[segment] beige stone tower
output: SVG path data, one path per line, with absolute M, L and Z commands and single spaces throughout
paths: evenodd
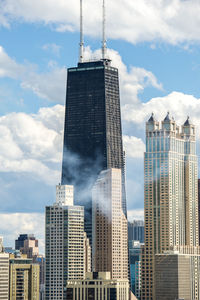
M 153 114 L 146 124 L 146 151 L 144 157 L 144 205 L 145 227 L 145 245 L 143 250 L 142 263 L 142 299 L 149 300 L 155 300 L 154 289 L 154 277 L 155 273 L 154 264 L 155 255 L 171 249 L 175 246 L 198 246 L 198 185 L 197 157 L 196 153 L 195 128 L 190 122 L 188 118 L 182 127 L 178 127 L 173 118 L 171 120 L 168 113 L 161 125 L 155 120 Z
M 127 229 L 127 220 L 122 209 L 122 182 L 121 169 L 110 169 L 101 172 L 94 186 L 92 196 L 93 205 L 92 210 L 93 236 L 93 269 L 97 272 L 110 272 L 112 279 L 128 279 L 128 264 Z

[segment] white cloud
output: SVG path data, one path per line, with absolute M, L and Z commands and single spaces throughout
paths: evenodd
M 139 138 L 132 136 L 128 136 L 124 135 L 123 138 L 124 149 L 127 157 L 132 158 L 143 158 L 144 153 L 145 149 L 145 147 L 144 143 L 141 138 Z
M 41 254 L 44 254 L 44 235 L 45 227 L 44 214 L 38 213 L 4 213 L 6 214 L 1 213 L 0 215 L 1 225 L 0 233 L 4 238 L 4 246 L 10 246 L 14 247 L 14 243 L 16 239 L 17 239 L 19 234 L 34 234 L 37 239 L 39 239 L 39 249 Z
M 111 0 L 107 2 L 107 30 L 109 38 L 122 39 L 134 43 L 146 41 L 162 41 L 173 44 L 195 42 L 200 40 L 200 21 L 199 17 L 200 11 L 200 3 L 196 0 L 185 1 L 179 0 L 153 0 L 149 1 L 143 0 L 138 1 L 126 0 L 119 0 L 117 1 Z M 0 3 L 0 22 L 4 27 L 16 20 L 32 23 L 36 22 L 41 23 L 48 24 L 57 30 L 62 32 L 66 30 L 71 31 L 78 30 L 79 24 L 79 0 L 70 1 L 60 0 L 28 0 L 30 1 L 22 0 L 2 0 Z M 92 36 L 99 36 L 101 31 L 99 26 L 101 21 L 101 2 L 94 0 L 84 1 L 84 28 L 87 33 Z
M 2 117 L 0 117 L 0 141 L 1 145 L 0 150 L 0 172 L 17 172 L 22 173 L 27 172 L 48 184 L 55 184 L 59 181 L 60 173 L 60 165 L 62 154 L 63 125 L 64 121 L 64 107 L 60 105 L 49 108 L 43 108 L 39 110 L 38 114 L 29 115 L 24 113 L 12 113 Z
M 62 68 L 58 67 L 56 63 L 49 62 L 48 71 L 41 73 L 37 72 L 37 66 L 30 64 L 26 62 L 23 64 L 16 62 L 14 58 L 10 57 L 0 45 L 0 78 L 8 77 L 17 80 L 21 82 L 21 87 L 25 89 L 29 89 L 33 91 L 37 96 L 50 101 L 58 103 L 64 103 L 65 95 L 66 87 L 65 89 L 66 83 L 66 70 L 63 66 Z
M 145 123 L 148 119 L 153 111 L 155 115 L 158 120 L 163 120 L 169 110 L 171 117 L 172 115 L 180 126 L 185 122 L 188 114 L 191 117 L 192 121 L 197 127 L 197 133 L 200 138 L 200 121 L 199 117 L 200 113 L 200 100 L 191 95 L 184 94 L 180 92 L 173 92 L 166 96 L 154 98 L 145 103 L 141 103 L 138 105 L 130 104 L 126 104 L 122 109 L 122 114 L 125 121 L 131 122 L 135 124 L 141 128 L 144 128 Z

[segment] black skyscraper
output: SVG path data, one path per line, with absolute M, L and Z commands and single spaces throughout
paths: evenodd
M 68 69 L 68 73 L 66 103 L 64 136 L 64 145 L 62 171 L 62 184 L 73 184 L 75 188 L 75 204 L 84 205 L 85 209 L 85 228 L 89 238 L 91 238 L 91 210 L 92 206 L 91 199 L 91 188 L 101 170 L 111 168 L 121 168 L 123 171 L 123 183 L 124 181 L 124 162 L 122 140 L 121 118 L 120 107 L 119 86 L 118 69 L 111 67 L 109 60 L 99 60 L 101 61 L 79 63 L 78 67 Z M 124 192 L 123 209 L 126 215 L 126 201 Z

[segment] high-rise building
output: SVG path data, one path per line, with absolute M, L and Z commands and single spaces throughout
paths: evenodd
M 67 282 L 67 300 L 85 300 L 89 299 L 94 300 L 129 300 L 129 284 L 128 279 L 111 279 L 110 272 L 94 272 L 92 273 L 86 273 L 86 278 L 83 280 L 72 280 Z
M 177 251 L 169 251 L 162 254 L 156 254 L 155 259 L 155 288 L 156 300 L 172 300 L 176 299 L 193 300 L 200 300 L 200 254 L 187 254 Z
M 93 235 L 92 254 L 93 252 L 93 270 L 97 272 L 110 272 L 112 279 L 128 279 L 128 247 L 127 224 L 127 220 L 122 209 L 122 178 L 120 169 L 110 169 L 101 172 L 93 188 L 92 195 L 92 213 Z
M 56 202 L 54 205 L 46 207 L 46 221 L 45 244 L 46 271 L 45 272 L 45 300 L 61 300 L 66 299 L 66 289 L 65 289 L 67 280 L 75 279 L 76 280 L 84 278 L 86 266 L 85 265 L 85 246 L 84 217 L 84 208 L 81 206 L 73 206 L 73 186 L 64 185 L 66 186 L 58 185 L 56 188 Z
M 144 221 L 142 220 L 133 220 L 132 222 L 128 222 L 128 240 L 131 241 L 139 241 L 140 243 L 144 243 Z
M 161 126 L 155 119 L 153 115 L 146 124 L 146 151 L 144 157 L 144 205 L 145 227 L 145 244 L 142 257 L 142 299 L 151 300 L 156 299 L 155 294 L 155 286 L 154 282 L 155 274 L 155 255 L 170 249 L 177 245 L 197 246 L 199 244 L 198 233 L 198 208 L 197 163 L 195 133 L 195 127 L 190 122 L 189 117 L 181 128 L 177 125 L 173 118 L 170 118 L 168 113 Z
M 0 236 L 0 299 L 3 300 L 9 300 L 9 254 L 4 252 L 3 249 L 3 237 Z
M 20 258 L 12 257 L 12 253 L 10 256 L 10 264 L 9 293 L 10 300 L 16 300 L 20 299 L 29 300 L 39 300 L 39 265 L 37 264 L 32 263 L 32 259 L 28 259 L 25 255 Z
M 77 67 L 68 69 L 64 135 L 64 141 L 62 171 L 62 184 L 67 184 L 74 185 L 75 189 L 75 205 L 84 205 L 85 215 L 85 230 L 90 241 L 92 237 L 92 229 L 91 218 L 92 210 L 91 189 L 100 171 L 111 168 L 118 168 L 122 169 L 123 195 L 122 208 L 126 216 L 126 206 L 124 178 L 124 162 L 122 140 L 121 118 L 120 107 L 119 85 L 118 70 L 111 66 L 111 61 L 107 59 L 96 61 L 78 63 Z

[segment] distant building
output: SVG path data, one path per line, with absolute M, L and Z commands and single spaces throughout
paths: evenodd
M 144 221 L 140 220 L 135 220 L 131 222 L 128 222 L 128 240 L 131 241 L 133 240 L 138 241 L 141 243 L 144 243 Z
M 24 241 L 30 239 L 34 239 L 34 235 L 32 234 L 20 234 L 17 240 L 15 240 L 15 249 L 18 250 L 19 250 L 24 247 Z
M 129 241 L 129 258 L 130 266 L 131 284 L 131 289 L 134 295 L 139 299 L 140 299 L 141 295 L 141 255 L 142 251 L 141 246 L 144 244 L 142 244 L 138 241 Z
M 32 263 L 32 259 L 29 259 L 24 256 L 20 258 L 15 258 L 14 255 L 10 255 L 10 280 L 9 288 L 10 300 L 16 300 L 20 299 L 27 300 L 39 300 L 39 266 L 38 264 L 34 264 Z
M 38 256 L 39 255 L 38 240 L 35 239 L 35 237 L 31 237 L 33 238 L 29 238 L 25 240 L 24 241 L 24 246 L 20 248 L 20 251 L 24 254 L 26 254 L 28 258 L 33 258 Z
M 92 197 L 92 213 L 93 235 L 93 243 L 92 247 L 93 255 L 93 270 L 96 272 L 110 272 L 112 279 L 128 279 L 128 245 L 127 220 L 122 209 L 122 177 L 120 169 L 110 169 L 101 172 L 93 188 Z
M 84 279 L 86 267 L 85 262 L 85 247 L 86 241 L 84 229 L 84 208 L 81 206 L 73 206 L 73 192 L 74 194 L 73 186 L 66 186 L 58 185 L 56 188 L 56 202 L 54 205 L 46 207 L 46 222 L 45 245 L 45 257 L 46 261 L 45 282 L 45 300 L 61 300 L 66 299 L 66 284 L 67 280 L 75 280 Z
M 84 280 L 71 280 L 67 282 L 67 300 L 85 300 L 89 299 L 94 300 L 129 300 L 129 284 L 128 279 L 111 279 L 110 272 L 95 272 L 91 273 L 87 273 Z
M 173 251 L 168 253 L 160 254 L 155 255 L 155 286 L 156 300 L 172 300 L 176 299 L 193 300 L 200 300 L 200 255 L 196 254 L 182 254 L 177 251 Z

